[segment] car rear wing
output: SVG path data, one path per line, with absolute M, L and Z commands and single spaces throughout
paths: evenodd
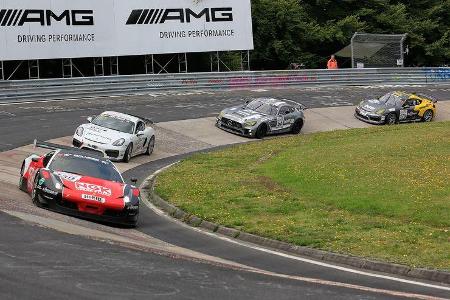
M 134 115 L 130 115 L 130 116 L 141 119 L 141 120 L 145 122 L 146 125 L 153 125 L 154 123 L 155 122 L 150 119 Z
M 439 101 L 436 98 L 427 94 L 419 93 L 415 93 L 413 94 L 419 97 L 428 99 L 434 103 L 436 103 Z
M 80 149 L 69 146 L 62 145 L 46 142 L 40 141 L 36 139 L 35 139 L 33 144 L 35 148 L 39 148 L 51 150 L 65 150 L 69 151 L 73 153 L 78 153 L 84 155 L 98 157 L 102 157 L 102 158 L 106 157 L 105 153 L 103 151 L 85 148 L 84 149 Z
M 293 106 L 298 110 L 302 110 L 303 111 L 309 109 L 304 105 L 303 104 L 290 100 L 285 99 L 281 100 Z

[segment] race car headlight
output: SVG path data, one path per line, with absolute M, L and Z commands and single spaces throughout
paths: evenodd
M 78 127 L 76 131 L 76 135 L 82 137 L 84 132 L 84 128 L 82 127 Z
M 124 145 L 125 141 L 125 140 L 126 139 L 122 138 L 118 140 L 113 143 L 113 146 L 120 146 Z
M 223 111 L 219 114 L 218 119 L 222 119 L 225 113 Z
M 384 113 L 385 111 L 384 107 L 383 109 L 380 109 L 376 111 L 376 114 L 380 114 L 379 115 Z
M 255 120 L 251 120 L 253 121 L 246 121 L 244 124 L 245 127 L 251 127 L 257 124 L 257 121 Z
M 130 203 L 130 197 L 129 196 L 125 196 L 124 199 L 125 204 L 126 204 Z

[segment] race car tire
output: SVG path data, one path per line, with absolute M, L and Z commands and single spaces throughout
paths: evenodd
M 431 122 L 433 120 L 434 116 L 433 112 L 432 110 L 428 110 L 426 111 L 425 112 L 422 118 L 423 123 L 424 122 Z
M 266 124 L 262 123 L 264 124 L 262 124 L 258 127 L 256 131 L 255 136 L 257 139 L 261 139 L 265 137 L 267 134 L 268 129 Z
M 24 169 L 24 165 L 23 163 L 21 169 L 20 173 L 19 184 L 19 189 L 25 192 L 27 192 L 27 183 L 24 178 L 23 175 Z
M 389 125 L 395 125 L 397 122 L 397 117 L 395 113 L 389 113 L 386 117 L 386 124 Z
M 291 129 L 292 134 L 299 134 L 301 131 L 303 127 L 303 122 L 302 120 L 298 120 L 293 124 L 292 131 Z
M 134 144 L 130 143 L 127 148 L 124 155 L 123 160 L 123 162 L 128 163 L 131 159 L 132 155 L 133 145 Z
M 39 199 L 37 192 L 37 188 L 36 188 L 38 181 L 38 176 L 36 176 L 34 182 L 32 190 L 31 197 L 33 204 L 34 204 L 38 207 L 43 207 L 43 206 Z
M 155 144 L 155 136 L 152 136 L 147 147 L 147 149 L 145 153 L 147 155 L 151 155 L 153 153 Z

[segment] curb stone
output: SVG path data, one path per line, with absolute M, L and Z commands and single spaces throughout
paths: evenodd
M 147 192 L 141 195 L 148 201 L 161 209 L 170 216 L 175 218 L 191 226 L 201 228 L 206 230 L 224 235 L 231 238 L 251 243 L 276 250 L 280 250 L 291 254 L 303 256 L 322 261 L 334 263 L 367 270 L 397 275 L 419 279 L 433 281 L 448 284 L 450 284 L 450 272 L 441 271 L 421 268 L 413 268 L 403 265 L 373 260 L 355 256 L 331 252 L 300 246 L 294 245 L 284 242 L 270 239 L 251 234 L 210 222 L 189 214 L 169 203 L 156 194 L 154 190 L 157 175 L 162 170 L 160 170 L 146 180 L 140 188 Z

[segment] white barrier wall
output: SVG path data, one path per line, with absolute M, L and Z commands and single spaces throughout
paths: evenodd
M 250 0 L 80 0 L 0 0 L 0 60 L 18 60 L 135 55 L 236 50 L 253 50 L 253 39 Z

